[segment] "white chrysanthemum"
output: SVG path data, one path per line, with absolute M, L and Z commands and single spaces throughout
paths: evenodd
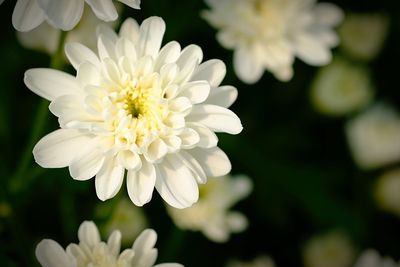
M 129 196 L 134 203 L 140 206 L 150 201 L 154 186 L 168 204 L 178 208 L 189 207 L 198 200 L 198 183 L 205 183 L 207 177 L 225 175 L 231 170 L 230 162 L 224 152 L 217 147 L 218 139 L 214 132 L 239 133 L 242 129 L 239 118 L 227 108 L 236 100 L 237 90 L 231 86 L 219 86 L 225 75 L 226 69 L 222 61 L 214 59 L 201 63 L 203 50 L 194 44 L 182 50 L 177 42 L 172 41 L 160 49 L 165 27 L 164 21 L 158 17 L 151 17 L 143 22 L 140 28 L 134 19 L 127 19 L 122 25 L 119 36 L 109 28 L 100 26 L 98 43 L 99 57 L 80 43 L 66 44 L 66 55 L 77 71 L 76 77 L 60 71 L 49 69 L 31 69 L 25 73 L 25 83 L 32 91 L 51 101 L 50 111 L 59 117 L 60 129 L 42 138 L 34 148 L 34 157 L 39 165 L 49 168 L 69 167 L 70 174 L 76 180 L 87 180 L 94 176 L 98 198 L 105 200 L 114 197 L 121 187 L 126 169 Z
M 354 266 L 355 267 L 399 267 L 400 263 L 397 263 L 392 259 L 388 257 L 381 257 L 377 251 L 370 249 L 362 253 L 362 254 L 359 258 Z
M 311 86 L 311 100 L 315 108 L 321 113 L 332 116 L 340 116 L 357 111 L 365 107 L 373 99 L 374 91 L 368 70 L 361 66 L 352 64 L 345 60 L 340 58 L 335 58 L 331 64 L 320 69 L 317 74 Z
M 132 204 L 129 200 L 124 197 L 118 200 L 116 204 L 112 203 L 108 204 L 109 203 L 102 203 L 97 206 L 96 210 L 96 214 L 101 219 L 105 220 L 104 224 L 99 225 L 100 231 L 106 235 L 110 235 L 113 231 L 118 230 L 121 232 L 122 236 L 121 242 L 123 245 L 127 245 L 131 244 L 136 237 L 146 228 L 148 224 L 147 219 L 143 211 L 140 207 L 132 206 Z
M 348 141 L 354 160 L 361 168 L 366 169 L 377 168 L 400 160 L 400 118 L 397 112 L 390 106 L 382 104 L 377 104 L 349 121 L 346 126 L 346 132 Z
M 165 267 L 184 267 L 180 264 L 176 263 L 154 264 L 156 260 L 158 252 L 154 247 L 157 237 L 156 231 L 149 229 L 145 229 L 142 233 L 136 240 L 131 249 L 126 249 L 120 253 L 121 243 L 121 233 L 115 230 L 109 237 L 107 243 L 101 241 L 99 232 L 95 224 L 90 221 L 84 221 L 81 225 L 78 231 L 79 244 L 72 243 L 64 250 L 58 243 L 53 240 L 47 239 L 42 240 L 37 246 L 35 251 L 37 259 L 43 267 L 83 267 L 87 266 L 106 267 L 150 267 L 154 266 Z
M 355 249 L 353 245 L 349 239 L 344 233 L 338 231 L 334 231 L 323 235 L 314 237 L 307 242 L 304 248 L 303 255 L 304 267 L 350 267 L 355 257 Z
M 400 169 L 395 169 L 384 173 L 383 175 L 379 177 L 375 185 L 374 192 L 377 203 L 382 209 L 394 214 L 400 217 L 400 193 L 399 195 L 400 187 Z
M 29 31 L 35 28 L 45 21 L 54 27 L 65 31 L 69 31 L 77 25 L 81 18 L 84 8 L 85 2 L 89 5 L 98 18 L 104 21 L 113 21 L 117 19 L 118 14 L 112 0 L 30 0 L 18 0 L 14 9 L 12 20 L 13 26 L 19 31 Z M 133 8 L 140 9 L 140 0 L 117 0 L 120 2 Z
M 58 48 L 58 44 L 61 32 L 60 30 L 53 27 L 46 22 L 44 22 L 34 29 L 27 32 L 17 32 L 17 37 L 19 41 L 23 46 L 28 48 L 46 52 L 49 54 L 54 54 Z M 97 37 L 94 29 L 101 24 L 107 24 L 114 28 L 118 20 L 110 22 L 105 22 L 96 17 L 96 16 L 90 8 L 85 8 L 82 18 L 76 27 L 67 33 L 66 42 L 78 42 L 88 47 L 94 51 L 97 51 Z
M 200 231 L 211 240 L 217 242 L 226 242 L 229 238 L 231 232 L 237 233 L 246 229 L 248 223 L 246 218 L 243 214 L 229 210 L 234 204 L 249 194 L 252 187 L 251 180 L 245 176 L 238 176 L 234 178 L 230 176 L 217 177 L 210 178 L 206 184 L 200 186 L 200 194 L 199 201 L 189 208 L 183 209 L 176 209 L 168 206 L 168 212 L 178 227 L 196 231 Z
M 324 3 L 315 4 L 316 0 L 205 0 L 211 9 L 204 12 L 203 17 L 212 25 L 219 30 L 217 38 L 221 45 L 228 49 L 234 49 L 233 59 L 235 71 L 240 79 L 247 83 L 257 82 L 261 77 L 265 69 L 270 70 L 279 80 L 288 81 L 293 75 L 292 65 L 296 56 L 308 64 L 318 66 L 328 64 L 331 59 L 330 49 L 338 44 L 338 37 L 332 28 L 342 20 L 342 13 L 340 9 L 332 4 Z
M 261 256 L 256 257 L 253 261 L 247 262 L 235 260 L 230 260 L 226 265 L 226 267 L 274 267 L 276 266 L 273 260 L 268 256 L 264 255 L 259 255 Z
M 356 59 L 367 60 L 371 60 L 377 56 L 383 46 L 389 27 L 389 19 L 387 15 L 378 13 L 374 14 L 361 14 L 353 13 L 348 15 L 347 15 L 343 23 L 338 30 L 341 40 L 341 48 Z

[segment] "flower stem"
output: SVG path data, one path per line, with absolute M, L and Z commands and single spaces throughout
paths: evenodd
M 30 130 L 31 135 L 19 161 L 19 166 L 12 178 L 10 182 L 10 192 L 15 193 L 20 192 L 23 188 L 27 188 L 24 184 L 26 172 L 31 162 L 32 158 L 32 151 L 35 144 L 38 140 L 42 133 L 46 125 L 46 120 L 48 113 L 48 104 L 49 104 L 47 100 L 41 100 L 38 106 L 38 108 L 33 120 L 33 127 L 31 131 Z M 64 66 L 63 52 L 64 44 L 67 34 L 67 32 L 62 31 L 60 34 L 58 45 L 56 52 L 52 55 L 50 64 L 50 68 L 56 69 L 60 69 Z

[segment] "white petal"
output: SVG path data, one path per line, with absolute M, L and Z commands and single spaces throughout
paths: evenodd
M 125 169 L 114 159 L 106 159 L 103 166 L 99 172 L 96 176 L 95 181 L 96 191 L 97 195 L 100 200 L 104 201 L 113 197 L 117 194 L 121 187 L 123 180 Z
M 48 239 L 43 239 L 37 246 L 35 252 L 36 257 L 40 263 L 42 267 L 72 267 L 74 262 L 66 253 L 62 247 L 56 242 L 52 240 Z
M 96 35 L 98 36 L 102 35 L 106 37 L 108 39 L 114 44 L 116 43 L 118 39 L 118 35 L 117 34 L 111 26 L 107 24 L 101 23 L 96 27 Z
M 202 184 L 206 183 L 208 177 L 206 175 L 202 167 L 201 166 L 194 157 L 186 152 L 187 151 L 181 150 L 177 155 L 184 165 L 189 168 L 195 176 L 197 182 Z
M 118 18 L 118 14 L 112 2 L 112 0 L 101 0 L 103 1 L 95 0 L 86 0 L 86 4 L 87 2 L 91 7 L 96 16 L 100 19 L 107 22 L 116 20 Z
M 212 59 L 207 61 L 206 61 L 198 66 L 193 75 L 191 80 L 195 81 L 198 80 L 204 80 L 208 81 L 211 86 L 214 87 L 218 86 L 222 81 L 224 78 L 226 74 L 226 67 L 224 63 L 220 60 L 218 59 Z
M 138 39 L 139 39 L 139 26 L 135 19 L 129 18 L 127 18 L 122 24 L 119 33 L 120 36 L 125 38 L 129 40 L 134 44 L 136 44 Z
M 33 150 L 33 154 L 36 162 L 41 166 L 47 168 L 59 168 L 68 166 L 71 162 L 76 156 L 82 147 L 84 147 L 92 138 L 88 135 L 83 133 L 78 130 L 72 129 L 59 129 L 43 137 L 35 146 Z
M 199 143 L 200 139 L 200 137 L 198 133 L 194 130 L 189 128 L 185 128 L 179 136 L 181 138 L 182 142 L 181 146 L 185 149 L 189 149 L 192 148 Z
M 65 46 L 65 52 L 68 59 L 73 67 L 74 67 L 77 71 L 81 63 L 88 61 L 93 64 L 93 65 L 98 67 L 100 66 L 100 62 L 97 56 L 92 50 L 85 46 L 79 43 L 67 43 Z
M 79 87 L 79 85 L 74 76 L 61 71 L 51 69 L 39 68 L 30 69 L 25 72 L 24 81 L 27 87 L 35 93 L 44 98 L 50 101 L 60 96 L 70 94 L 78 94 L 81 90 Z
M 157 255 L 157 250 L 153 248 L 157 239 L 157 235 L 155 231 L 151 229 L 145 229 L 136 239 L 132 247 L 135 254 L 133 261 L 131 266 L 153 266 Z
M 56 28 L 61 29 L 65 31 L 68 31 L 75 27 L 79 21 L 82 15 L 84 7 L 84 1 L 80 0 L 79 1 L 63 0 L 37 0 L 40 6 L 43 10 L 47 16 L 47 21 Z
M 127 150 L 123 151 L 121 151 L 119 152 L 117 157 L 118 161 L 125 169 L 134 171 L 140 168 L 142 163 L 140 158 L 138 154 Z
M 103 165 L 104 159 L 105 158 L 103 152 L 98 148 L 94 147 L 90 145 L 84 148 L 85 152 L 80 151 L 81 156 L 74 159 L 69 166 L 69 170 L 70 174 L 74 179 L 79 180 L 87 180 L 95 176 Z
M 186 97 L 181 96 L 183 97 L 178 97 L 173 99 L 169 101 L 169 110 L 180 113 L 187 114 L 189 113 L 193 105 L 192 104 L 190 100 Z
M 223 86 L 215 88 L 212 88 L 208 97 L 205 103 L 210 104 L 221 106 L 227 108 L 231 106 L 235 101 L 237 99 L 238 93 L 237 89 L 235 87 L 227 85 L 228 86 Z
M 122 37 L 118 39 L 116 45 L 116 52 L 117 58 L 123 57 L 124 56 L 128 58 L 131 62 L 135 62 L 137 60 L 136 49 L 133 43 L 129 40 L 123 37 Z
M 240 120 L 237 115 L 228 109 L 219 106 L 213 105 L 197 105 L 192 108 L 192 112 L 186 117 L 187 121 L 200 123 L 208 127 L 216 132 L 224 132 L 232 134 L 237 134 L 241 132 L 243 128 L 241 124 Z
M 203 53 L 200 47 L 196 45 L 193 44 L 188 46 L 183 49 L 180 56 L 176 62 L 176 63 L 181 70 L 188 65 L 191 65 L 194 61 L 198 66 L 202 60 L 203 56 Z
M 324 25 L 332 27 L 337 25 L 342 21 L 344 16 L 343 12 L 340 8 L 333 4 L 329 3 L 319 3 L 315 6 L 314 13 L 319 24 L 320 23 Z
M 143 161 L 142 168 L 137 171 L 128 171 L 127 180 L 127 187 L 129 196 L 133 203 L 138 206 L 142 206 L 147 203 L 151 200 L 155 184 L 156 177 L 156 173 L 153 164 L 146 162 L 148 161 Z
M 166 202 L 170 205 L 176 208 L 185 208 L 190 207 L 193 203 L 197 202 L 199 193 L 197 183 L 192 173 L 175 154 L 171 154 L 164 159 L 162 163 L 156 166 L 157 174 L 156 184 L 156 188 L 159 193 Z
M 208 82 L 204 81 L 192 81 L 194 82 L 189 82 L 184 85 L 181 89 L 181 91 L 178 95 L 186 97 L 191 101 L 192 104 L 196 104 L 201 103 L 205 101 L 209 95 L 210 91 L 210 85 Z
M 228 158 L 224 152 L 217 147 L 206 149 L 196 148 L 186 151 L 193 156 L 202 167 L 204 171 L 208 177 L 214 177 L 221 176 L 225 175 L 229 173 L 231 169 L 231 164 Z
M 262 77 L 264 70 L 264 68 L 262 64 L 261 59 L 254 57 L 248 48 L 242 47 L 234 51 L 233 59 L 234 69 L 238 77 L 245 83 L 252 84 L 258 81 Z
M 160 51 L 155 62 L 155 67 L 153 68 L 157 71 L 159 71 L 163 66 L 167 64 L 176 62 L 176 61 L 179 57 L 180 56 L 181 48 L 179 43 L 175 41 L 170 41 L 172 42 L 167 43 Z
M 164 142 L 160 139 L 157 139 L 151 143 L 148 147 L 147 150 L 144 155 L 146 159 L 147 160 L 152 163 L 156 162 L 163 158 L 167 153 L 168 152 L 168 148 Z
M 294 48 L 298 57 L 308 64 L 317 66 L 324 65 L 328 64 L 331 60 L 332 56 L 329 48 L 325 46 L 322 42 L 310 35 L 306 34 L 301 34 L 296 36 L 295 40 L 295 44 Z
M 32 30 L 38 26 L 44 21 L 45 17 L 44 13 L 37 3 L 37 1 L 27 0 L 18 0 L 12 15 L 12 21 L 14 28 L 20 31 L 26 32 Z
M 100 85 L 101 80 L 102 78 L 100 69 L 90 62 L 86 61 L 79 65 L 79 66 L 77 70 L 77 74 L 76 79 L 81 83 L 82 87 L 84 87 L 88 85 L 92 85 L 96 86 Z
M 139 9 L 140 9 L 140 2 L 142 1 L 138 0 L 118 0 L 118 1 L 127 5 L 132 8 Z
M 151 17 L 145 20 L 144 20 L 140 27 L 140 36 L 138 44 L 138 51 L 141 56 L 148 55 L 152 56 L 155 59 L 159 51 L 165 31 L 165 23 L 162 18 L 158 17 Z
M 217 146 L 218 140 L 218 138 L 215 133 L 208 128 L 198 123 L 188 123 L 188 127 L 190 127 L 197 132 L 200 138 L 199 142 L 196 145 L 202 148 L 209 148 Z
M 118 257 L 120 253 L 121 241 L 122 235 L 121 237 L 121 232 L 118 230 L 114 230 L 107 240 L 107 245 L 109 248 L 113 256 Z
M 80 226 L 78 230 L 78 237 L 79 241 L 84 243 L 88 246 L 93 249 L 95 247 L 101 242 L 100 235 L 99 231 L 96 225 L 91 221 L 84 221 Z
M 98 37 L 98 41 L 97 44 L 99 56 L 101 60 L 104 60 L 106 58 L 116 59 L 115 50 L 115 45 L 111 40 L 104 35 L 102 34 L 101 33 Z

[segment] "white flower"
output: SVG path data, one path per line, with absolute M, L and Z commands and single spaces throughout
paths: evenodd
M 315 4 L 316 0 L 205 0 L 211 9 L 204 12 L 203 16 L 210 24 L 218 29 L 217 39 L 223 47 L 234 50 L 233 61 L 235 70 L 239 78 L 246 83 L 254 83 L 260 79 L 265 69 L 270 70 L 279 80 L 286 81 L 292 79 L 293 73 L 292 65 L 296 55 L 308 64 L 318 66 L 328 64 L 331 59 L 330 49 L 338 44 L 338 37 L 332 29 L 342 20 L 342 13 L 340 9 L 332 4 L 324 3 Z
M 66 55 L 77 71 L 77 77 L 60 71 L 49 69 L 31 69 L 26 72 L 24 82 L 35 93 L 51 101 L 50 111 L 58 117 L 61 128 L 41 139 L 33 150 L 36 163 L 47 168 L 57 168 L 69 166 L 70 175 L 76 180 L 87 180 L 96 175 L 95 183 L 97 195 L 102 201 L 111 198 L 120 190 L 126 169 L 128 192 L 133 203 L 140 206 L 150 201 L 154 187 L 169 204 L 180 209 L 190 206 L 198 200 L 198 183 L 205 183 L 207 177 L 226 175 L 231 167 L 228 157 L 217 146 L 218 139 L 214 132 L 239 133 L 242 129 L 239 118 L 227 108 L 236 100 L 237 90 L 231 86 L 219 86 L 225 75 L 226 69 L 222 61 L 213 59 L 200 64 L 203 55 L 200 47 L 191 44 L 182 50 L 177 42 L 173 41 L 160 48 L 165 28 L 164 21 L 158 17 L 151 17 L 143 22 L 140 28 L 132 18 L 123 23 L 119 36 L 108 27 L 100 27 L 98 42 L 99 57 L 86 47 L 78 43 L 66 44 Z
M 390 171 L 386 172 L 381 176 L 378 179 L 375 185 L 374 192 L 377 203 L 382 209 L 392 213 L 400 217 L 400 193 L 399 195 L 400 187 L 400 169 L 395 169 Z
M 400 160 L 400 118 L 397 112 L 390 106 L 383 104 L 377 104 L 349 121 L 346 126 L 346 133 L 351 152 L 356 163 L 363 169 L 368 169 L 377 168 Z
M 18 0 L 14 9 L 12 17 L 12 22 L 15 28 L 19 31 L 29 31 L 35 28 L 45 21 L 54 27 L 65 31 L 69 31 L 76 26 L 81 18 L 84 8 L 85 2 L 89 5 L 98 18 L 104 21 L 113 21 L 117 19 L 118 14 L 112 0 L 29 0 Z M 133 8 L 140 8 L 140 0 L 117 0 Z
M 355 267 L 399 267 L 400 263 L 397 263 L 392 259 L 388 257 L 381 257 L 377 251 L 370 249 L 362 253 L 362 254 L 359 258 L 354 266 Z
M 57 50 L 59 39 L 61 32 L 60 30 L 53 27 L 46 22 L 44 22 L 34 29 L 27 32 L 17 32 L 17 37 L 21 44 L 25 47 L 46 52 L 49 54 L 54 54 Z M 97 38 L 94 29 L 100 24 L 107 24 L 114 28 L 118 20 L 110 22 L 104 22 L 95 16 L 95 15 L 90 8 L 85 8 L 82 18 L 76 27 L 67 33 L 66 42 L 78 42 L 88 47 L 94 51 L 97 51 Z
M 99 232 L 95 224 L 90 221 L 85 221 L 80 226 L 78 232 L 79 244 L 72 243 L 64 250 L 58 243 L 53 240 L 47 239 L 42 240 L 37 246 L 35 253 L 38 260 L 43 267 L 83 267 L 87 266 L 104 267 L 149 267 L 153 266 L 166 267 L 182 267 L 182 264 L 172 263 L 158 264 L 154 266 L 157 256 L 157 250 L 154 246 L 157 238 L 156 232 L 151 229 L 144 230 L 134 243 L 131 249 L 126 249 L 120 253 L 121 243 L 121 233 L 115 230 L 109 237 L 107 242 L 101 241 Z
M 307 242 L 304 248 L 303 254 L 304 266 L 307 267 L 350 267 L 355 257 L 355 249 L 348 237 L 343 233 L 338 231 L 335 231 L 319 236 L 314 237 Z
M 373 14 L 361 14 L 353 13 L 348 15 L 347 15 L 343 23 L 338 30 L 341 40 L 341 48 L 356 59 L 366 60 L 371 60 L 377 56 L 383 46 L 389 27 L 389 18 L 384 14 L 377 13 Z
M 110 235 L 114 230 L 119 230 L 122 234 L 122 238 L 121 243 L 124 245 L 131 244 L 141 231 L 146 228 L 148 224 L 147 219 L 142 209 L 138 207 L 132 205 L 130 201 L 126 198 L 122 198 L 118 200 L 116 204 L 112 203 L 108 204 L 109 203 L 102 203 L 97 206 L 96 211 L 96 215 L 100 217 L 101 219 L 106 220 L 104 224 L 100 225 L 100 231 L 106 235 Z
M 264 255 L 261 255 L 257 257 L 252 261 L 248 262 L 246 262 L 235 260 L 231 260 L 227 263 L 226 267 L 274 267 L 276 266 L 273 260 L 268 256 Z
M 200 231 L 211 240 L 217 242 L 226 242 L 229 238 L 230 232 L 240 232 L 246 229 L 248 223 L 246 217 L 240 213 L 229 210 L 234 204 L 249 194 L 252 186 L 251 181 L 247 176 L 238 176 L 234 178 L 230 176 L 217 177 L 210 178 L 206 184 L 200 186 L 200 194 L 199 201 L 189 208 L 183 209 L 176 209 L 171 207 L 167 207 L 170 215 L 177 226 L 183 229 L 187 229 L 196 231 Z
M 317 74 L 311 86 L 311 100 L 315 108 L 321 113 L 332 116 L 340 116 L 357 111 L 365 107 L 373 99 L 374 91 L 368 70 L 361 66 L 352 64 L 341 58 L 335 58 L 331 64 L 320 69 Z

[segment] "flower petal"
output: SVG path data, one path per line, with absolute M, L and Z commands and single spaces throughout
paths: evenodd
M 120 253 L 121 241 L 122 236 L 120 231 L 118 230 L 114 230 L 107 240 L 107 245 L 110 250 L 110 251 L 116 258 L 118 257 Z
M 315 18 L 318 22 L 319 23 L 325 26 L 329 26 L 332 27 L 338 25 L 343 19 L 344 15 L 341 9 L 336 6 L 336 5 L 329 3 L 319 3 L 315 6 L 314 10 Z
M 312 36 L 304 33 L 296 36 L 295 40 L 294 48 L 296 53 L 298 57 L 308 64 L 318 66 L 327 64 L 331 61 L 332 55 L 328 47 L 325 47 L 324 43 L 320 41 Z
M 176 61 L 179 57 L 181 52 L 181 48 L 179 43 L 175 41 L 172 41 L 163 46 L 163 47 L 160 51 L 155 62 L 154 70 L 158 71 L 162 70 L 160 69 L 167 64 L 176 62 Z
M 92 249 L 96 247 L 101 241 L 100 235 L 99 231 L 97 227 L 94 223 L 93 221 L 84 221 L 80 226 L 78 230 L 78 238 L 80 242 L 82 242 L 88 246 Z
M 45 168 L 59 168 L 68 166 L 75 157 L 82 147 L 84 147 L 92 138 L 88 135 L 78 130 L 72 129 L 59 129 L 43 137 L 35 146 L 33 150 L 33 154 L 36 162 L 41 166 Z
M 202 148 L 209 148 L 217 146 L 218 140 L 218 138 L 214 132 L 207 127 L 204 126 L 198 123 L 192 123 L 194 122 L 186 124 L 188 125 L 188 126 L 197 132 L 200 138 L 199 142 L 196 145 Z
M 78 94 L 81 90 L 79 87 L 79 85 L 74 76 L 61 71 L 51 69 L 41 68 L 36 68 L 34 69 L 30 69 L 25 72 L 24 81 L 27 87 L 32 91 L 42 97 L 46 99 L 51 101 L 60 96 L 70 94 Z
M 226 154 L 218 147 L 207 149 L 196 148 L 186 151 L 194 157 L 201 166 L 208 177 L 214 177 L 221 176 L 225 175 L 229 173 L 231 169 L 231 164 Z
M 181 90 L 179 94 L 181 96 L 187 97 L 191 102 L 192 104 L 196 104 L 201 103 L 205 101 L 209 95 L 210 91 L 210 84 L 206 81 L 192 81 L 194 82 L 189 82 L 182 86 Z
M 101 169 L 96 176 L 95 181 L 96 191 L 97 195 L 100 200 L 104 201 L 113 197 L 117 194 L 121 187 L 123 180 L 125 169 L 114 159 L 106 159 Z
M 125 4 L 126 5 L 127 5 L 132 8 L 139 9 L 140 9 L 140 5 L 141 1 L 139 0 L 117 0 L 120 2 Z
M 200 123 L 208 127 L 216 132 L 225 132 L 231 134 L 237 134 L 241 132 L 243 128 L 241 124 L 240 120 L 237 115 L 228 109 L 218 106 L 205 104 L 207 105 L 199 105 L 193 106 L 191 113 L 186 117 L 187 121 Z
M 45 13 L 47 17 L 47 21 L 53 26 L 62 30 L 68 31 L 75 27 L 79 21 L 82 15 L 84 7 L 84 1 L 59 0 L 36 0 L 41 8 Z
M 162 163 L 156 166 L 157 173 L 156 188 L 162 197 L 167 203 L 176 208 L 185 208 L 189 207 L 198 200 L 199 192 L 197 183 L 192 173 L 175 154 L 166 156 Z
M 234 69 L 238 77 L 244 82 L 248 84 L 252 84 L 258 81 L 262 76 L 264 72 L 264 68 L 260 58 L 253 55 L 249 48 L 241 47 L 234 51 L 233 59 Z
M 134 44 L 136 44 L 138 39 L 139 39 L 139 26 L 135 19 L 129 18 L 127 18 L 122 24 L 119 33 L 120 36 L 125 38 L 129 40 Z
M 157 139 L 151 143 L 144 154 L 145 158 L 150 162 L 153 163 L 157 162 L 167 154 L 168 150 L 168 148 L 164 142 L 160 139 Z
M 135 241 L 132 247 L 134 252 L 134 257 L 131 263 L 131 266 L 153 266 L 156 260 L 157 254 L 157 249 L 154 248 L 157 239 L 157 235 L 155 231 L 151 229 L 145 229 L 139 236 Z
M 12 16 L 12 21 L 14 28 L 19 31 L 26 32 L 31 30 L 35 28 L 41 24 L 45 19 L 45 14 L 39 6 L 37 1 L 27 0 L 18 0 L 14 9 Z
M 80 157 L 76 157 L 71 163 L 69 167 L 69 171 L 71 176 L 76 180 L 87 180 L 95 176 L 103 165 L 105 157 L 102 151 L 98 148 L 93 147 L 93 145 L 90 145 L 84 148 L 85 152 L 80 151 Z
M 156 173 L 153 164 L 149 163 L 144 160 L 141 169 L 137 171 L 128 171 L 127 180 L 127 187 L 129 196 L 133 203 L 138 206 L 142 206 L 147 203 L 151 200 L 155 184 L 156 178 Z
M 73 67 L 74 67 L 77 71 L 80 65 L 80 64 L 87 61 L 91 63 L 95 66 L 98 67 L 100 66 L 100 62 L 97 56 L 92 50 L 85 46 L 79 43 L 71 42 L 73 43 L 67 43 L 65 46 L 65 52 L 68 59 Z
M 138 51 L 140 56 L 150 55 L 155 59 L 160 49 L 164 33 L 165 33 L 165 23 L 162 18 L 153 16 L 143 21 L 140 27 L 140 37 L 138 43 Z
M 211 86 L 214 87 L 218 86 L 222 81 L 224 78 L 226 74 L 226 67 L 222 60 L 216 59 L 212 59 L 207 61 L 206 61 L 199 65 L 193 74 L 191 81 L 192 79 L 193 81 L 200 80 L 204 80 L 208 81 Z
M 235 87 L 227 85 L 228 86 L 223 86 L 215 88 L 212 88 L 208 97 L 205 103 L 220 106 L 227 108 L 231 106 L 235 101 L 237 99 L 238 93 L 237 89 Z
M 104 0 L 100 1 L 96 0 L 86 0 L 86 3 L 88 3 L 97 17 L 102 20 L 107 22 L 116 20 L 118 18 L 118 14 L 112 2 L 112 0 Z
M 36 257 L 40 263 L 44 267 L 69 267 L 73 266 L 73 260 L 69 257 L 61 246 L 56 242 L 52 240 L 48 239 L 43 239 L 37 246 L 35 252 Z

